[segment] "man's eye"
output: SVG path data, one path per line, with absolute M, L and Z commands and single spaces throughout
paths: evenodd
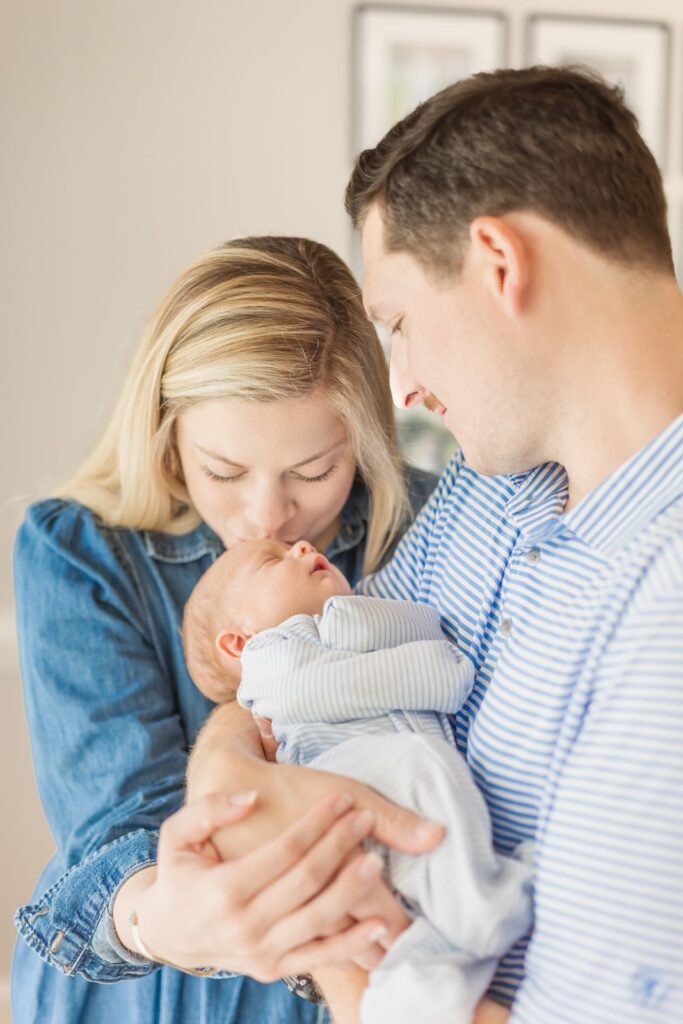
M 241 473 L 229 476 L 223 476 L 215 473 L 205 466 L 201 466 L 202 472 L 211 480 L 222 483 L 234 482 L 240 479 L 245 475 Z

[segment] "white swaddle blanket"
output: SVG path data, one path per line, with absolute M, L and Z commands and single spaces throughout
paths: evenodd
M 370 785 L 384 796 L 446 826 L 448 835 L 433 852 L 418 857 L 387 850 L 389 878 L 415 918 L 372 973 L 361 1005 L 362 1024 L 415 1024 L 416 1020 L 437 1024 L 469 1024 L 476 1004 L 487 988 L 500 956 L 530 927 L 532 918 L 528 848 L 519 857 L 495 853 L 486 805 L 454 743 L 448 715 L 457 711 L 468 695 L 474 678 L 470 661 L 442 635 L 437 612 L 428 605 L 353 596 L 330 598 L 320 616 L 297 615 L 251 639 L 244 648 L 238 701 L 255 714 L 272 719 L 273 736 L 279 741 L 278 760 L 343 774 Z

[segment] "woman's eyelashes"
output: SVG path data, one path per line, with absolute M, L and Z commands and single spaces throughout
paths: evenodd
M 217 482 L 224 483 L 234 482 L 241 479 L 245 476 L 244 472 L 229 476 L 223 476 L 215 473 L 207 467 L 202 465 L 200 468 L 205 475 L 210 479 Z
M 235 482 L 244 478 L 246 471 L 229 476 L 220 475 L 212 471 L 209 467 L 202 465 L 201 470 L 208 478 L 216 482 L 223 483 Z M 321 482 L 329 479 L 338 467 L 338 463 L 335 463 L 322 473 L 315 476 L 309 477 L 292 471 L 292 475 L 297 481 L 306 482 Z
M 335 463 L 322 473 L 312 477 L 308 477 L 298 473 L 293 473 L 293 476 L 298 480 L 305 482 L 321 482 L 328 479 L 338 467 L 338 463 Z

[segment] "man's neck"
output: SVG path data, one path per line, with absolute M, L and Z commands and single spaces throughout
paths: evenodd
M 613 303 L 603 302 L 590 321 L 590 334 L 580 339 L 565 402 L 560 403 L 556 426 L 554 458 L 566 467 L 569 479 L 569 496 L 566 511 L 578 504 L 587 494 L 669 425 L 683 410 L 683 297 L 672 280 L 660 279 L 639 294 L 615 295 Z

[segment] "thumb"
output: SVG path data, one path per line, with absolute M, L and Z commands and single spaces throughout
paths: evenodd
M 378 841 L 395 849 L 414 854 L 427 852 L 437 846 L 445 836 L 445 828 L 437 823 L 423 818 L 379 796 L 370 809 L 376 814 L 375 824 L 372 834 Z
M 269 719 L 254 715 L 254 721 L 258 728 L 264 753 L 268 761 L 275 761 L 279 744 L 273 735 L 271 719 Z
M 257 791 L 236 793 L 215 793 L 207 795 L 183 807 L 164 821 L 160 827 L 159 846 L 157 859 L 160 866 L 171 861 L 180 854 L 188 852 L 196 853 L 213 835 L 221 827 L 241 820 L 250 814 L 256 802 Z

